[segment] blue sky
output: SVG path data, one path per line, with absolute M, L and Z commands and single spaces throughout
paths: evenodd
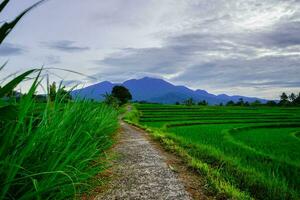
M 10 60 L 5 70 L 1 72 L 0 79 L 12 73 L 39 66 L 63 68 L 80 72 L 95 78 L 84 77 L 71 73 L 53 70 L 50 71 L 51 80 L 63 79 L 68 83 L 82 83 L 86 85 L 105 80 L 120 82 L 132 78 L 140 78 L 146 76 L 163 78 L 175 84 L 185 85 L 195 89 L 204 89 L 217 94 L 221 93 L 236 94 L 269 98 L 278 98 L 278 94 L 283 91 L 296 92 L 300 91 L 300 1 L 294 0 L 177 0 L 112 0 L 108 1 L 90 0 L 49 0 L 28 14 L 5 41 L 0 50 L 0 63 Z M 5 12 L 0 18 L 0 22 L 10 20 L 21 11 L 36 1 L 32 0 L 12 0 Z

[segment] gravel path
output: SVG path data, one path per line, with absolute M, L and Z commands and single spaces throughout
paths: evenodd
M 143 132 L 138 130 L 123 122 L 121 122 L 122 132 L 120 138 L 120 143 L 116 145 L 115 150 L 119 155 L 114 165 L 113 172 L 115 175 L 108 188 L 104 193 L 100 194 L 95 198 L 96 200 L 109 199 L 150 199 L 165 200 L 170 199 L 175 200 L 187 200 L 191 199 L 177 175 L 177 174 L 170 169 L 166 163 L 166 159 L 149 141 Z

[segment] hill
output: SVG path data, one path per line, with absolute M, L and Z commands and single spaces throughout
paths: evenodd
M 188 88 L 184 86 L 177 86 L 170 83 L 164 80 L 155 78 L 145 77 L 141 79 L 134 79 L 128 80 L 122 83 L 113 83 L 106 81 L 95 84 L 81 89 L 75 90 L 71 93 L 73 97 L 78 96 L 81 98 L 85 98 L 97 100 L 102 100 L 105 93 L 110 93 L 112 89 L 115 85 L 122 85 L 129 89 L 133 97 L 133 101 L 144 101 L 151 102 L 168 104 L 172 104 L 176 102 L 181 102 L 188 98 L 192 98 L 196 101 L 200 101 L 205 100 L 210 104 L 214 104 L 225 103 L 231 100 L 236 102 L 242 97 L 244 101 L 253 102 L 257 100 L 262 102 L 266 102 L 268 100 L 253 97 L 237 96 L 230 96 L 225 94 L 217 95 L 211 94 L 204 90 L 193 90 Z

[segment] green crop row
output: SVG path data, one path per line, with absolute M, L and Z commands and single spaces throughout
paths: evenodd
M 152 105 L 136 105 L 140 118 L 135 121 L 142 125 L 159 132 L 159 137 L 166 147 L 176 151 L 180 148 L 180 154 L 184 155 L 190 165 L 206 176 L 213 189 L 225 194 L 230 198 L 243 199 L 247 198 L 247 194 L 256 199 L 299 199 L 300 195 L 300 140 L 298 139 L 300 127 L 300 109 L 296 108 L 265 108 L 209 107 L 191 111 L 187 111 L 187 108 L 173 106 L 155 105 L 152 110 Z

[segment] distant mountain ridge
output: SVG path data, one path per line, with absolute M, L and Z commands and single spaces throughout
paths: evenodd
M 113 87 L 117 85 L 122 85 L 129 89 L 133 97 L 133 101 L 144 101 L 156 103 L 173 104 L 176 102 L 181 102 L 189 98 L 193 98 L 195 101 L 199 101 L 206 100 L 210 105 L 216 104 L 225 103 L 231 100 L 236 102 L 242 97 L 244 101 L 253 102 L 258 100 L 264 103 L 268 100 L 253 97 L 249 97 L 234 95 L 236 96 L 230 96 L 225 94 L 217 95 L 211 94 L 204 90 L 193 90 L 188 88 L 184 86 L 177 86 L 170 83 L 164 80 L 155 78 L 145 77 L 140 79 L 134 79 L 128 80 L 122 83 L 112 83 L 108 81 L 101 82 L 81 89 L 75 90 L 71 93 L 73 97 L 77 96 L 83 98 L 98 100 L 103 100 L 103 95 L 106 93 L 110 93 Z

